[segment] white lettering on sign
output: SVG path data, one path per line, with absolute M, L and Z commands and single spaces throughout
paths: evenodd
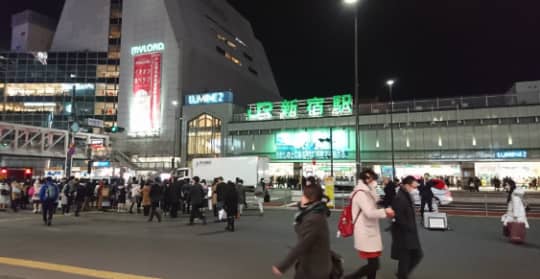
M 232 93 L 230 92 L 212 92 L 214 93 L 209 93 L 193 95 L 188 95 L 187 98 L 187 105 L 213 104 L 219 104 L 223 103 L 232 102 Z
M 135 46 L 131 48 L 131 55 L 133 56 L 145 53 L 157 52 L 162 51 L 165 49 L 165 44 L 161 42 L 157 42 L 159 43 L 152 43 L 145 45 Z

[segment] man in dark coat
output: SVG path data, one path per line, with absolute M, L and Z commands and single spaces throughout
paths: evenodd
M 150 216 L 148 220 L 150 223 L 152 220 L 155 215 L 160 223 L 162 218 L 159 207 L 163 197 L 163 190 L 161 184 L 160 178 L 156 177 L 155 181 L 151 185 L 150 193 L 151 205 L 151 209 Z
M 203 207 L 204 197 L 205 197 L 204 190 L 200 182 L 200 178 L 196 176 L 192 178 L 194 183 L 190 189 L 190 200 L 192 208 L 191 209 L 190 221 L 189 225 L 194 225 L 194 219 L 197 218 L 203 221 L 203 224 L 206 224 L 206 217 L 202 214 L 201 209 Z
M 429 209 L 429 212 L 433 212 L 433 201 L 434 195 L 431 189 L 433 185 L 433 182 L 429 179 L 429 175 L 426 174 L 424 181 L 418 188 L 419 193 L 421 198 L 421 206 L 420 210 L 422 218 L 424 215 L 425 209 L 426 203 Z
M 297 237 L 297 243 L 290 251 L 285 259 L 272 268 L 275 275 L 280 276 L 293 266 L 295 267 L 295 279 L 325 279 L 330 278 L 332 267 L 330 245 L 330 234 L 328 226 L 327 219 L 330 213 L 325 203 L 321 201 L 323 194 L 322 188 L 317 184 L 305 188 L 301 203 L 299 207 L 300 211 L 295 215 L 295 230 Z
M 167 192 L 166 195 L 166 199 L 170 206 L 170 217 L 173 218 L 177 218 L 178 216 L 178 211 L 180 203 L 181 191 L 182 186 L 182 182 L 178 180 L 175 178 L 173 178 L 172 183 L 169 187 Z
M 402 182 L 403 184 L 397 194 L 393 202 L 392 207 L 395 212 L 395 220 L 392 226 L 392 242 L 391 255 L 392 259 L 398 260 L 398 279 L 407 279 L 412 270 L 419 264 L 423 256 L 418 234 L 414 206 L 410 193 L 418 187 L 418 183 L 413 176 L 407 176 Z
M 85 201 L 87 195 L 86 190 L 86 186 L 84 185 L 79 181 L 77 181 L 74 200 L 75 202 L 75 216 L 78 217 L 81 210 Z
M 228 183 L 223 185 L 222 189 L 223 203 L 223 207 L 227 214 L 227 220 L 228 226 L 227 224 L 226 230 L 234 232 L 235 228 L 234 222 L 236 217 L 238 213 L 238 194 L 236 190 L 235 184 L 230 181 Z
M 396 195 L 396 184 L 390 179 L 386 177 L 383 180 L 384 187 L 384 191 L 385 195 L 383 199 L 383 204 L 384 208 L 385 208 L 391 207 L 393 201 Z

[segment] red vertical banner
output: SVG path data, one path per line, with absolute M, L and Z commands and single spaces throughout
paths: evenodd
M 131 121 L 130 130 L 137 135 L 150 136 L 159 134 L 161 114 L 161 53 L 152 53 L 136 56 L 134 60 L 133 95 L 134 99 L 130 113 Z

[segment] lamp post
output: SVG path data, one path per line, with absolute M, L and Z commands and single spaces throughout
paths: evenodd
M 390 121 L 391 141 L 391 149 L 392 169 L 392 180 L 396 177 L 395 160 L 394 139 L 393 118 L 393 116 L 394 106 L 392 90 L 396 80 L 390 79 L 386 81 L 386 85 L 387 85 L 389 89 L 390 105 Z
M 330 176 L 333 177 L 334 177 L 334 167 L 333 144 L 333 129 L 331 126 L 330 131 L 330 133 L 329 138 L 319 138 L 320 143 L 324 142 L 328 142 L 330 145 L 330 172 L 331 172 Z
M 356 172 L 356 177 L 361 171 L 362 166 L 361 162 L 359 126 L 359 85 L 358 76 L 359 72 L 358 57 L 358 6 L 359 0 L 343 0 L 346 5 L 353 6 L 355 10 L 354 23 L 354 74 L 354 101 L 355 123 L 355 150 Z

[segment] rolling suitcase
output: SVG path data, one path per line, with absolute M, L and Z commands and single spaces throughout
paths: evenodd
M 432 230 L 448 230 L 448 226 L 447 215 L 446 213 L 430 212 L 425 212 L 424 214 L 423 225 L 424 223 L 424 228 Z
M 510 233 L 509 237 L 511 242 L 514 243 L 519 244 L 524 243 L 525 239 L 526 232 L 526 228 L 524 223 L 516 222 L 512 222 L 508 223 L 508 228 Z

